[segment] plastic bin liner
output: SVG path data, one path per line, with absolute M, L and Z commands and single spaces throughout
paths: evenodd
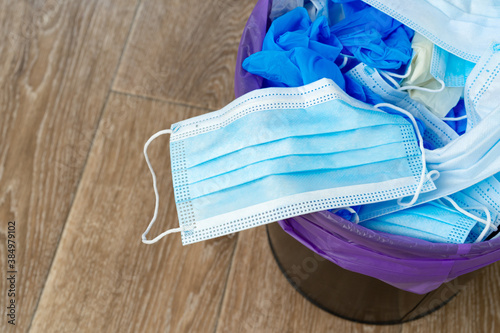
M 457 277 L 488 265 L 500 259 L 500 238 L 474 244 L 455 244 L 433 243 L 413 238 L 374 231 L 353 223 L 327 211 L 292 218 L 278 222 L 287 233 L 316 253 L 345 269 L 376 278 L 400 289 L 420 294 L 424 294 Z M 237 97 L 262 86 L 262 79 L 249 73 L 242 69 L 242 61 L 251 54 L 260 51 L 265 34 L 270 22 L 268 18 L 272 0 L 259 0 L 249 18 L 243 32 L 238 52 L 235 76 L 235 93 Z
M 268 27 L 272 22 L 268 19 L 271 8 L 271 0 L 259 0 L 248 20 L 243 32 L 238 51 L 236 64 L 237 63 L 235 74 L 235 95 L 238 97 L 246 93 L 262 87 L 263 78 L 249 73 L 242 68 L 242 61 L 252 54 L 262 50 L 263 41 Z

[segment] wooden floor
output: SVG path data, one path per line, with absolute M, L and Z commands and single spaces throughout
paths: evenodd
M 396 326 L 371 326 L 358 324 L 334 317 L 308 303 L 285 280 L 272 258 L 263 227 L 242 232 L 233 237 L 224 237 L 183 247 L 179 235 L 172 235 L 152 246 L 143 245 L 139 239 L 153 213 L 154 199 L 150 175 L 142 154 L 143 144 L 152 133 L 169 127 L 171 123 L 220 108 L 233 99 L 233 77 L 237 48 L 243 27 L 254 5 L 254 0 L 79 0 L 1 0 L 0 5 L 0 224 L 1 303 L 0 332 L 349 332 L 500 332 L 500 265 L 491 265 L 446 307 L 418 321 Z M 177 225 L 169 165 L 168 138 L 161 138 L 150 147 L 150 156 L 158 174 L 162 203 L 152 235 Z M 9 325 L 5 314 L 7 297 L 7 222 L 16 220 L 17 260 L 16 326 Z

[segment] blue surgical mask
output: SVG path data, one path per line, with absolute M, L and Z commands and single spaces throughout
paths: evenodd
M 468 127 L 471 120 L 474 125 L 460 137 L 456 137 L 444 146 L 426 153 L 427 167 L 431 170 L 439 172 L 440 176 L 435 182 L 438 190 L 422 194 L 416 204 L 428 202 L 458 192 L 484 180 L 500 172 L 500 130 L 498 125 L 500 118 L 500 107 L 496 101 L 496 96 L 500 95 L 500 76 L 495 74 L 499 72 L 498 66 L 500 53 L 500 45 L 494 45 L 473 70 L 467 81 L 466 94 L 466 105 L 468 117 Z M 366 205 L 361 208 L 359 214 L 360 221 L 362 221 L 403 209 L 397 199 L 379 203 Z M 476 118 L 482 120 L 474 122 L 474 115 L 484 115 Z
M 500 6 L 494 1 L 448 0 L 426 0 L 412 1 L 390 0 L 362 0 L 365 2 L 382 11 L 428 38 L 435 44 L 449 52 L 471 62 L 476 62 L 487 49 L 500 29 Z
M 490 211 L 492 223 L 497 227 L 500 225 L 500 183 L 496 178 L 492 176 L 459 192 L 450 195 L 451 198 L 457 202 L 460 206 L 469 208 L 476 207 L 484 207 Z M 486 218 L 481 211 L 476 209 L 475 214 L 484 218 Z
M 475 63 L 467 61 L 448 52 L 434 44 L 430 68 L 430 73 L 437 79 L 443 81 L 446 87 L 464 87 L 467 79 L 475 65 Z
M 489 205 L 490 197 L 486 196 L 477 198 L 476 191 L 472 190 L 474 197 L 479 199 L 476 201 L 473 197 L 466 194 L 467 189 L 477 188 L 477 186 L 473 186 L 469 188 L 453 194 L 448 196 L 453 200 L 460 206 L 465 208 L 472 213 L 477 216 L 483 219 L 487 218 L 484 208 L 488 209 L 491 217 L 492 225 L 497 228 L 499 223 L 498 216 L 499 218 L 498 212 Z M 474 240 L 478 239 L 479 235 L 485 230 L 481 225 L 476 225 L 471 231 L 466 242 L 467 243 L 473 242 Z M 491 229 L 484 235 L 483 239 L 487 237 L 495 230 Z
M 499 74 L 500 68 L 500 44 L 493 44 L 481 58 L 470 74 L 466 83 L 464 94 L 464 98 L 467 117 L 467 131 L 474 127 L 498 107 L 498 98 L 500 91 L 500 78 Z M 498 117 L 494 120 L 498 121 Z
M 462 207 L 466 208 L 473 213 L 478 216 L 484 219 L 487 217 L 481 207 L 486 207 L 483 199 L 483 203 L 474 199 L 472 196 L 465 194 L 466 189 L 462 190 L 462 191 L 449 195 L 449 197 Z M 490 209 L 491 218 L 493 225 L 498 217 L 498 213 Z
M 422 142 L 417 140 L 414 129 L 415 120 L 409 121 L 399 115 L 387 113 L 349 97 L 332 80 L 324 79 L 306 86 L 295 88 L 272 88 L 255 91 L 240 97 L 221 110 L 180 122 L 152 137 L 145 146 L 145 153 L 150 142 L 159 135 L 171 132 L 170 146 L 173 183 L 180 228 L 173 230 L 181 232 L 183 245 L 216 237 L 287 218 L 318 211 L 399 198 L 410 195 L 416 200 L 419 194 L 435 189 L 432 182 L 427 180 Z M 143 243 L 154 243 L 145 238 L 156 218 L 157 210 L 156 205 L 154 218 L 143 236 Z M 155 175 L 152 171 L 156 194 Z
M 435 180 L 437 190 L 427 193 L 423 193 L 418 199 L 417 204 L 428 202 L 458 192 L 500 172 L 500 129 L 498 125 L 500 117 L 500 106 L 485 117 L 486 118 L 469 131 L 455 139 L 444 147 L 430 151 L 426 151 L 426 159 L 428 169 L 439 173 L 439 178 Z M 361 207 L 359 214 L 360 220 L 362 221 L 403 209 L 397 200 L 392 200 Z
M 457 243 L 474 242 L 483 240 L 486 236 L 482 235 L 481 239 L 477 239 L 479 235 L 471 236 L 471 232 L 477 226 L 479 230 L 484 230 L 486 225 L 458 211 L 436 202 L 428 203 L 366 221 L 359 223 L 363 226 L 370 229 L 398 235 L 407 236 L 425 240 L 430 242 L 447 243 Z
M 378 71 L 361 63 L 346 73 L 347 76 L 363 85 L 367 87 L 374 93 L 378 95 L 387 102 L 393 104 L 406 110 L 422 121 L 426 128 L 423 136 L 425 141 L 431 143 L 434 148 L 438 148 L 443 147 L 454 139 L 458 138 L 457 133 L 442 120 L 431 112 L 424 106 L 418 102 L 413 100 L 406 92 L 400 91 L 393 87 L 385 80 L 382 77 Z
M 494 176 L 499 182 L 500 180 L 500 173 L 496 173 Z

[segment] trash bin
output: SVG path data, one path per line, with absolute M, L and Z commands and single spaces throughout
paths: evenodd
M 458 294 L 468 280 L 476 274 L 477 270 L 500 259 L 500 238 L 474 244 L 456 244 L 432 243 L 413 238 L 373 231 L 343 219 L 329 212 L 325 211 L 280 221 L 267 226 L 270 246 L 278 265 L 289 282 L 307 299 L 324 310 L 341 317 L 359 322 L 375 324 L 396 324 L 420 318 L 442 307 Z M 243 70 L 241 64 L 246 57 L 261 50 L 263 39 L 271 22 L 268 18 L 272 0 L 259 0 L 248 20 L 242 35 L 237 57 L 235 77 L 235 91 L 236 97 L 262 87 L 262 79 Z
M 313 304 L 330 313 L 342 318 L 358 322 L 370 324 L 398 324 L 420 318 L 437 310 L 446 304 L 458 294 L 477 271 L 459 277 L 426 294 L 421 295 L 399 289 L 374 278 L 344 269 L 310 250 L 284 231 L 278 223 L 274 223 L 267 226 L 268 241 L 275 259 L 280 269 L 290 284 L 303 296 Z

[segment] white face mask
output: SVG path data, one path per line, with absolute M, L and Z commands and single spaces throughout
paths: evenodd
M 439 172 L 439 177 L 435 182 L 437 189 L 428 193 L 424 193 L 419 197 L 418 204 L 441 198 L 462 190 L 500 172 L 500 105 L 488 115 L 475 127 L 444 147 L 432 151 L 426 150 L 427 169 Z M 404 208 L 395 200 L 362 206 L 359 215 L 360 221 L 387 214 Z
M 412 1 L 404 0 L 362 0 L 367 3 L 387 14 L 423 35 L 435 44 L 449 52 L 469 61 L 477 62 L 493 41 L 500 31 L 500 7 L 497 1 L 493 0 L 417 0 Z
M 499 105 L 500 81 L 500 44 L 495 44 L 490 47 L 471 72 L 467 80 L 464 95 L 465 106 L 468 120 L 467 125 L 467 131 L 474 127 L 489 114 Z

